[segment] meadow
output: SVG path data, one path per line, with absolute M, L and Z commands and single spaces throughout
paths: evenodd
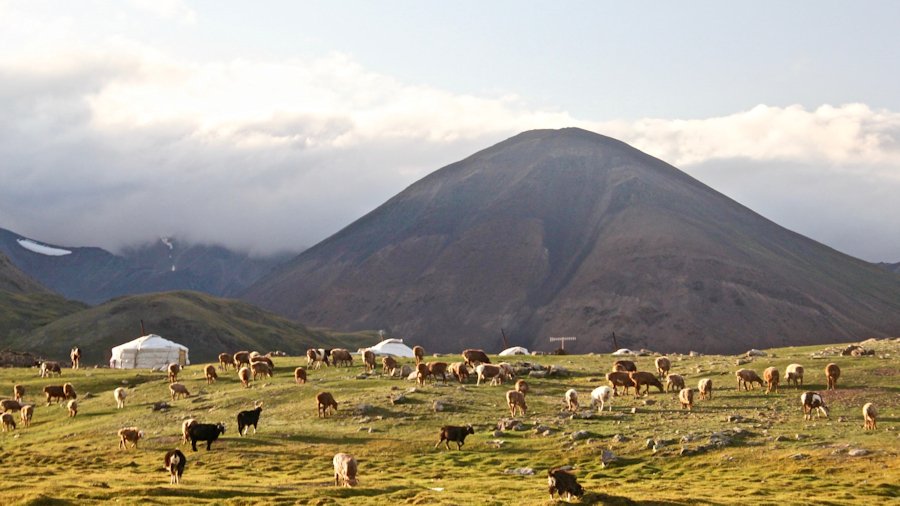
M 494 434 L 498 420 L 510 417 L 504 395 L 510 386 L 429 383 L 419 388 L 411 381 L 374 375 L 361 380 L 362 362 L 355 356 L 354 367 L 310 370 L 307 385 L 294 384 L 293 368 L 307 363 L 305 357 L 275 357 L 275 376 L 242 388 L 234 371 L 220 372 L 219 382 L 207 386 L 202 364 L 190 365 L 179 377 L 193 395 L 187 399 L 171 401 L 164 372 L 98 369 L 63 370 L 62 378 L 40 379 L 37 369 L 0 369 L 0 393 L 11 398 L 14 383 L 26 386 L 26 400 L 36 406 L 32 426 L 0 434 L 0 504 L 76 504 L 113 501 L 123 504 L 426 504 L 531 505 L 550 504 L 545 475 L 551 466 L 570 465 L 587 493 L 577 504 L 884 504 L 900 495 L 900 417 L 900 340 L 883 340 L 868 344 L 877 355 L 865 357 L 837 357 L 841 345 L 768 349 L 767 354 L 739 367 L 734 356 L 670 356 L 673 370 L 695 388 L 700 377 L 713 378 L 713 400 L 696 401 L 693 411 L 682 410 L 674 392 L 612 398 L 612 411 L 599 414 L 589 406 L 590 390 L 602 384 L 616 357 L 606 355 L 508 357 L 508 362 L 563 366 L 569 375 L 529 379 L 528 416 L 520 417 L 524 430 Z M 794 361 L 807 367 L 804 389 L 782 385 L 779 393 L 766 395 L 763 388 L 737 392 L 734 371 L 743 366 L 761 372 L 770 365 L 783 369 Z M 190 416 L 204 422 L 226 422 L 227 432 L 207 450 L 181 446 L 181 422 Z M 358 488 L 334 487 L 331 459 L 336 452 L 352 453 L 360 463 Z M 42 386 L 71 382 L 79 395 L 79 414 L 70 419 L 63 404 L 46 406 Z M 476 429 L 461 451 L 434 448 L 441 425 L 471 423 Z M 804 421 L 798 395 L 807 389 L 822 392 L 831 409 L 830 418 Z M 165 451 L 177 447 L 187 454 L 188 463 L 182 484 L 171 486 L 162 462 Z M 239 437 L 235 419 L 238 411 L 250 409 L 257 400 L 264 404 L 258 433 Z M 117 429 L 137 425 L 146 435 L 136 449 L 118 449 Z M 314 396 L 321 391 L 331 392 L 340 404 L 336 415 L 318 419 Z M 877 431 L 862 430 L 861 405 L 873 401 L 880 412 Z M 824 366 L 830 361 L 839 364 L 843 372 L 836 392 L 825 392 Z M 571 387 L 579 391 L 582 409 L 575 417 L 564 411 L 563 393 Z M 111 390 L 127 386 L 126 409 L 117 410 Z M 652 356 L 634 358 L 641 370 L 655 370 Z M 164 400 L 172 407 L 154 412 L 153 405 Z M 604 450 L 616 459 L 603 466 Z M 393 404 L 390 397 L 402 394 L 405 402 Z M 443 411 L 432 410 L 435 399 L 443 405 Z M 511 474 L 527 467 L 535 474 Z M 438 360 L 459 361 L 455 354 Z

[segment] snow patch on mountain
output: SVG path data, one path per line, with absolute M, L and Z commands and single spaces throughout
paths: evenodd
M 17 239 L 18 244 L 24 248 L 35 253 L 51 256 L 64 256 L 72 253 L 71 251 L 59 248 L 57 248 L 41 244 L 29 239 Z

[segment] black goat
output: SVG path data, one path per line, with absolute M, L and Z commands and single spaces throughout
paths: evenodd
M 243 437 L 245 429 L 249 430 L 249 427 L 252 425 L 254 429 L 254 435 L 257 430 L 257 426 L 262 409 L 262 405 L 258 405 L 255 409 L 247 411 L 242 411 L 238 413 L 237 420 L 239 435 Z
M 458 450 L 461 450 L 461 446 L 464 444 L 466 436 L 469 434 L 474 434 L 474 429 L 470 424 L 464 427 L 456 426 L 445 426 L 441 428 L 440 439 L 435 446 L 436 449 L 443 441 L 449 451 L 449 443 L 451 441 L 456 442 L 458 446 Z
M 170 473 L 170 484 L 179 484 L 186 464 L 186 457 L 180 450 L 175 449 L 167 452 L 164 460 L 165 466 Z
M 209 451 L 212 442 L 218 439 L 219 434 L 224 434 L 225 430 L 225 426 L 223 423 L 213 424 L 195 423 L 189 426 L 188 431 L 192 446 L 193 451 L 197 451 L 196 442 L 199 441 L 207 441 L 207 451 Z
M 577 483 L 576 477 L 572 474 L 558 468 L 553 468 L 548 471 L 548 479 L 549 491 L 552 501 L 555 492 L 561 499 L 564 493 L 569 501 L 572 496 L 580 497 L 584 495 L 584 490 L 581 485 Z

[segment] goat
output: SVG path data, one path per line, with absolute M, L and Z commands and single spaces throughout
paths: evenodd
M 506 393 L 507 404 L 510 410 L 511 416 L 515 416 L 516 411 L 521 411 L 522 416 L 525 416 L 527 411 L 527 407 L 524 394 L 516 390 L 511 390 Z
M 394 370 L 398 367 L 398 363 L 394 357 L 390 356 L 383 356 L 382 359 L 382 374 L 394 375 Z
M 52 400 L 56 399 L 58 403 L 66 399 L 66 394 L 64 390 L 63 386 L 52 385 L 44 386 L 43 392 L 45 393 L 47 400 L 47 405 L 49 406 Z
M 258 355 L 250 358 L 251 366 L 255 363 L 262 362 L 267 364 L 272 371 L 275 369 L 274 364 L 270 357 L 262 355 Z
M 365 371 L 368 373 L 374 373 L 375 367 L 376 367 L 375 354 L 370 350 L 365 350 L 362 354 L 365 367 Z
M 612 372 L 620 371 L 621 372 L 636 372 L 637 370 L 636 364 L 632 361 L 628 360 L 618 360 L 614 362 L 612 368 Z
M 144 437 L 144 432 L 135 427 L 127 427 L 121 429 L 118 431 L 119 441 L 119 448 L 127 450 L 127 443 L 131 443 L 131 448 L 136 448 L 138 441 Z
M 127 392 L 125 388 L 119 387 L 114 390 L 113 394 L 117 404 L 117 409 L 121 409 L 125 407 L 125 400 L 127 396 Z
M 758 383 L 761 388 L 763 384 L 763 381 L 755 371 L 747 369 L 740 369 L 734 373 L 737 380 L 737 388 L 740 392 L 742 388 L 746 391 L 753 389 L 753 383 Z
M 301 383 L 305 384 L 307 380 L 307 373 L 304 367 L 300 366 L 295 369 L 294 374 L 296 384 L 301 384 Z
M 463 446 L 467 435 L 474 434 L 474 428 L 470 425 L 465 426 L 443 426 L 440 430 L 440 438 L 434 448 L 436 448 L 443 442 L 448 450 L 450 450 L 449 442 L 456 442 L 458 446 L 458 450 L 461 450 L 461 446 Z
M 70 417 L 74 417 L 77 415 L 78 409 L 78 405 L 77 400 L 72 399 L 74 400 L 69 400 L 67 404 L 68 416 Z
M 659 357 L 655 359 L 655 363 L 658 373 L 659 378 L 661 379 L 667 376 L 671 367 L 671 361 L 666 357 Z
M 1 401 L 0 402 L 0 412 L 21 411 L 22 405 L 19 401 L 12 399 L 6 399 Z
M 591 393 L 591 399 L 592 407 L 595 406 L 599 402 L 600 406 L 597 413 L 602 413 L 606 403 L 610 401 L 613 392 L 611 388 L 607 386 L 601 386 L 594 389 Z M 609 410 L 611 413 L 612 407 L 610 402 Z
M 784 379 L 787 381 L 788 385 L 793 384 L 798 387 L 803 385 L 804 367 L 799 364 L 794 363 L 787 366 L 785 375 Z
M 206 441 L 206 447 L 207 451 L 210 451 L 212 442 L 218 439 L 219 435 L 225 433 L 225 425 L 221 423 L 214 424 L 200 423 L 195 422 L 188 427 L 188 434 L 191 441 L 193 451 L 197 451 L 196 442 L 199 441 Z
M 777 394 L 780 375 L 779 370 L 775 367 L 769 367 L 764 370 L 763 377 L 765 381 L 766 385 L 766 396 L 773 390 Z
M 240 368 L 238 372 L 238 376 L 241 383 L 244 388 L 249 388 L 249 383 L 251 379 L 251 370 L 245 366 Z
M 648 396 L 650 386 L 655 386 L 662 394 L 664 391 L 664 387 L 657 377 L 653 373 L 640 371 L 630 372 L 629 376 L 635 387 L 635 395 L 636 397 L 640 395 L 641 386 L 646 386 L 645 391 Z
M 169 451 L 165 454 L 164 461 L 165 468 L 170 472 L 170 484 L 179 484 L 186 464 L 186 457 L 179 449 L 174 449 Z
M 414 355 L 415 361 L 417 365 L 424 360 L 425 349 L 421 346 L 415 345 L 412 350 Z
M 467 366 L 474 368 L 476 362 L 480 364 L 489 364 L 491 363 L 487 355 L 483 350 L 477 349 L 467 349 L 462 352 L 462 356 Z
M 522 379 L 520 379 L 516 381 L 515 386 L 515 390 L 519 391 L 520 392 L 524 395 L 528 393 L 530 388 L 527 382 L 526 382 Z
M 430 374 L 429 368 L 428 368 L 427 364 L 419 362 L 416 366 L 416 380 L 417 384 L 424 386 L 425 380 Z
M 317 407 L 317 414 L 321 417 L 327 417 L 329 407 L 334 411 L 338 411 L 338 404 L 330 392 L 321 392 L 316 395 Z
M 20 414 L 21 419 L 23 426 L 27 427 L 30 426 L 33 415 L 34 409 L 33 405 L 25 405 L 21 407 Z
M 64 394 L 66 399 L 77 399 L 77 394 L 72 384 L 70 383 L 64 383 L 63 388 Z
M 483 379 L 490 378 L 493 385 L 496 379 L 501 385 L 504 378 L 503 370 L 497 365 L 482 363 L 475 367 L 475 371 L 477 375 L 477 379 L 476 384 L 479 385 Z
M 190 438 L 189 429 L 191 425 L 197 423 L 197 420 L 193 418 L 189 418 L 184 420 L 182 424 L 182 433 L 183 437 L 182 444 L 183 445 L 190 442 Z
M 827 381 L 827 390 L 836 390 L 836 385 L 841 373 L 841 371 L 838 365 L 834 363 L 829 363 L 825 369 L 825 373 Z
M 71 349 L 70 353 L 70 357 L 72 364 L 72 369 L 80 369 L 80 364 L 81 352 L 80 348 L 76 346 Z
M 864 430 L 877 430 L 877 417 L 878 413 L 875 407 L 872 403 L 867 403 L 863 406 L 862 411 L 864 419 Z M 23 410 L 24 413 L 24 407 Z
M 461 383 L 465 382 L 469 376 L 469 370 L 464 362 L 457 362 L 450 365 L 449 368 L 452 375 L 457 378 L 458 382 Z
M 627 395 L 628 388 L 636 386 L 633 381 L 632 381 L 628 372 L 620 371 L 615 371 L 607 374 L 606 377 L 608 381 L 613 388 L 614 395 L 619 395 L 616 387 L 622 386 L 624 389 L 624 394 Z
M 206 366 L 205 371 L 206 380 L 208 385 L 213 383 L 213 382 L 217 381 L 218 377 L 215 365 L 210 364 Z
M 255 435 L 257 431 L 257 426 L 262 409 L 262 404 L 260 401 L 253 410 L 243 411 L 239 412 L 237 416 L 237 422 L 240 437 L 244 435 L 245 429 L 249 432 L 249 428 L 252 424 Z
M 252 372 L 253 379 L 257 380 L 259 376 L 268 377 L 272 377 L 272 370 L 267 363 L 263 362 L 253 362 L 250 367 Z
M 331 358 L 332 362 L 335 367 L 344 366 L 351 367 L 353 361 L 352 354 L 346 349 L 338 348 L 331 350 Z
M 502 362 L 496 365 L 500 367 L 503 372 L 505 378 L 512 379 L 516 377 L 515 368 L 510 364 L 506 362 Z
M 235 368 L 239 368 L 243 366 L 249 367 L 251 363 L 250 360 L 250 352 L 246 351 L 240 351 L 235 353 L 233 357 L 233 364 Z
M 177 363 L 173 363 L 168 365 L 167 372 L 167 378 L 170 383 L 174 383 L 177 382 L 177 376 L 181 370 L 181 366 Z
M 219 365 L 222 370 L 225 371 L 227 370 L 229 365 L 235 367 L 233 360 L 233 356 L 227 353 L 220 353 L 218 356 Z
M 171 383 L 169 386 L 170 393 L 173 401 L 176 400 L 177 396 L 181 396 L 182 398 L 186 398 L 191 396 L 185 385 L 178 383 Z
M 673 391 L 679 391 L 684 388 L 685 388 L 685 384 L 683 376 L 676 374 L 668 374 L 666 378 L 666 382 L 665 387 L 666 392 Z
M 319 369 L 323 362 L 326 366 L 330 366 L 328 359 L 328 355 L 326 354 L 324 349 L 313 349 L 311 348 L 307 350 L 307 367 L 314 366 L 315 369 Z
M 16 384 L 15 386 L 14 384 L 14 399 L 21 402 L 22 401 L 25 394 L 25 390 L 24 386 L 20 384 Z
M 694 399 L 694 393 L 693 389 L 687 388 L 682 388 L 679 393 L 679 400 L 683 409 L 687 409 L 692 412 L 693 401 Z
M 45 361 L 40 364 L 40 378 L 46 378 L 50 377 L 54 372 L 57 376 L 61 376 L 61 368 L 59 363 L 54 361 Z
M 344 453 L 338 453 L 333 458 L 333 462 L 335 481 L 335 486 L 339 486 L 343 484 L 346 487 L 352 487 L 358 484 L 357 476 L 358 468 L 358 464 L 355 458 L 351 455 Z
M 574 412 L 577 411 L 579 406 L 578 401 L 578 396 L 576 390 L 570 389 L 565 392 L 564 396 L 568 411 Z
M 4 432 L 17 429 L 16 428 L 15 420 L 13 415 L 9 413 L 2 413 L 0 416 L 0 425 L 2 425 L 2 429 Z
M 829 418 L 829 411 L 822 396 L 819 393 L 808 391 L 803 393 L 800 398 L 803 406 L 804 416 L 805 420 L 811 420 L 813 410 L 816 410 L 816 418 L 818 419 L 820 413 L 825 415 L 826 418 Z
M 708 400 L 712 399 L 713 384 L 711 378 L 704 378 L 698 381 L 698 388 L 700 395 L 700 400 Z
M 430 375 L 433 379 L 433 381 L 436 381 L 438 375 L 440 375 L 443 383 L 446 383 L 446 377 L 448 368 L 448 364 L 445 362 L 428 362 L 426 364 Z
M 564 493 L 568 501 L 574 496 L 579 497 L 584 496 L 584 489 L 577 481 L 576 477 L 572 474 L 559 468 L 553 468 L 548 471 L 548 483 L 551 502 L 554 498 L 555 493 L 562 499 Z

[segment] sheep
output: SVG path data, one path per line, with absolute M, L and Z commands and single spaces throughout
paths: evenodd
M 428 368 L 427 364 L 423 363 L 418 363 L 416 366 L 416 380 L 417 384 L 424 386 L 425 380 L 430 374 L 429 368 Z
M 370 350 L 365 350 L 362 354 L 365 367 L 365 371 L 368 373 L 374 373 L 376 365 L 375 356 L 374 352 Z
M 331 359 L 333 364 L 337 367 L 344 365 L 348 367 L 352 366 L 353 359 L 351 354 L 348 350 L 339 348 L 331 350 Z
M 23 426 L 27 427 L 30 426 L 32 420 L 34 409 L 33 405 L 23 405 L 20 411 L 20 415 Z
M 657 377 L 653 373 L 640 371 L 641 372 L 630 372 L 629 376 L 635 387 L 635 395 L 636 397 L 640 395 L 641 386 L 646 386 L 645 391 L 648 396 L 650 386 L 655 386 L 662 394 L 664 391 L 664 387 Z
M 328 355 L 326 354 L 324 349 L 313 349 L 311 348 L 307 350 L 307 367 L 314 366 L 315 369 L 319 369 L 323 362 L 326 366 L 330 366 L 328 359 Z
M 170 363 L 167 368 L 167 378 L 170 383 L 174 383 L 177 382 L 177 376 L 181 370 L 181 366 L 176 363 Z
M 665 387 L 666 392 L 673 391 L 679 391 L 685 387 L 685 382 L 683 376 L 676 374 L 668 374 L 666 378 L 666 382 Z
M 514 368 L 510 363 L 502 362 L 496 365 L 502 369 L 505 378 L 511 379 L 516 377 L 516 373 Z
M 319 417 L 327 417 L 329 407 L 334 411 L 338 411 L 338 404 L 330 392 L 321 392 L 316 395 L 317 407 L 317 413 Z
M 462 356 L 467 366 L 474 368 L 476 362 L 482 364 L 489 364 L 491 363 L 487 355 L 483 350 L 477 349 L 467 349 L 462 352 Z
M 55 397 L 58 403 L 66 399 L 66 394 L 63 386 L 52 385 L 44 386 L 43 392 L 45 393 L 47 400 L 47 405 L 49 406 L 51 402 Z
M 872 403 L 867 403 L 863 406 L 862 411 L 864 419 L 864 430 L 877 430 L 877 416 L 878 414 L 876 409 Z
M 78 409 L 78 405 L 77 401 L 73 399 L 74 400 L 69 400 L 67 404 L 68 416 L 70 417 L 74 417 L 77 415 Z
M 415 361 L 417 365 L 424 360 L 425 349 L 421 346 L 417 345 L 412 348 L 414 355 Z
M 179 449 L 174 449 L 169 451 L 165 454 L 164 461 L 165 468 L 170 472 L 170 484 L 179 484 L 186 464 L 186 457 Z
M 516 381 L 515 386 L 515 390 L 519 391 L 520 392 L 524 395 L 528 393 L 530 388 L 528 384 L 522 379 L 520 379 Z
M 245 365 L 248 367 L 250 366 L 250 352 L 246 351 L 239 351 L 233 355 L 233 364 L 235 368 L 239 368 Z
M 779 370 L 775 367 L 769 367 L 764 370 L 763 377 L 765 381 L 766 385 L 766 394 L 767 396 L 773 389 L 776 394 L 777 393 L 780 376 Z
M 70 353 L 70 357 L 72 364 L 72 369 L 80 369 L 80 364 L 81 352 L 80 348 L 76 346 L 71 349 Z
M 433 379 L 433 381 L 436 381 L 437 376 L 440 375 L 443 383 L 446 383 L 446 377 L 448 368 L 448 364 L 445 362 L 428 362 L 426 364 L 428 368 L 429 374 Z
M 357 476 L 358 468 L 358 464 L 356 460 L 352 455 L 344 453 L 336 453 L 333 458 L 333 466 L 334 470 L 335 486 L 343 485 L 346 487 L 352 487 L 358 484 Z
M 77 394 L 72 384 L 70 383 L 66 383 L 63 385 L 63 389 L 66 399 L 77 399 Z
M 220 353 L 218 356 L 219 366 L 223 371 L 227 371 L 230 364 L 233 368 L 235 366 L 233 360 L 233 356 L 227 353 Z
M 307 373 L 305 368 L 301 366 L 295 369 L 294 374 L 295 382 L 298 384 L 305 384 L 307 380 Z
M 127 443 L 131 443 L 131 448 L 136 448 L 138 441 L 144 437 L 144 432 L 135 427 L 128 427 L 120 429 L 118 432 L 119 440 L 119 448 L 122 449 L 127 450 Z
M 661 379 L 667 376 L 671 367 L 671 361 L 666 357 L 659 357 L 655 359 L 655 363 L 658 373 L 659 378 Z
M 22 405 L 19 401 L 12 399 L 6 399 L 1 401 L 0 402 L 0 412 L 21 411 Z
M 742 388 L 746 391 L 753 389 L 753 383 L 758 383 L 761 388 L 763 384 L 763 381 L 755 371 L 747 369 L 740 369 L 734 373 L 737 380 L 737 388 L 740 392 Z
M 251 370 L 245 366 L 240 368 L 238 372 L 238 376 L 243 387 L 249 388 L 249 383 L 251 379 Z
M 208 385 L 212 384 L 213 382 L 217 381 L 218 377 L 215 365 L 210 364 L 205 367 L 205 375 Z
M 24 386 L 20 384 L 16 384 L 15 386 L 14 384 L 14 398 L 15 400 L 20 402 L 23 400 L 25 393 L 25 388 Z
M 113 395 L 116 401 L 117 405 L 117 409 L 121 409 L 125 407 L 125 400 L 127 396 L 127 392 L 125 388 L 119 387 L 114 390 Z
M 568 411 L 574 412 L 577 411 L 579 406 L 578 401 L 578 397 L 576 389 L 570 389 L 565 392 L 564 396 Z
M 496 365 L 482 363 L 475 367 L 477 378 L 476 384 L 479 385 L 483 379 L 490 378 L 491 380 L 491 384 L 494 384 L 495 380 L 502 384 L 504 378 L 502 369 Z
M 829 363 L 825 368 L 825 373 L 827 381 L 827 390 L 836 390 L 836 385 L 841 373 L 841 371 L 838 365 L 834 363 Z
M 564 493 L 568 501 L 571 500 L 572 496 L 579 497 L 584 496 L 584 489 L 577 481 L 576 477 L 572 474 L 560 468 L 553 468 L 548 471 L 548 483 L 551 502 L 554 498 L 554 494 L 557 494 L 561 499 Z
M 474 429 L 471 425 L 463 426 L 448 426 L 450 425 L 441 427 L 440 432 L 440 438 L 434 448 L 436 449 L 443 442 L 448 450 L 450 450 L 449 443 L 450 441 L 456 442 L 458 446 L 458 450 L 461 450 L 461 446 L 463 446 L 467 435 L 474 434 Z
M 267 363 L 263 362 L 253 362 L 250 367 L 252 372 L 253 379 L 257 380 L 259 376 L 268 377 L 272 377 L 272 370 Z
M 243 437 L 245 430 L 249 431 L 249 428 L 252 424 L 255 435 L 257 431 L 257 426 L 262 409 L 262 402 L 256 404 L 256 407 L 252 410 L 238 412 L 237 420 L 239 435 Z
M 211 443 L 218 439 L 219 435 L 225 433 L 225 424 L 223 423 L 211 424 L 195 422 L 188 427 L 188 434 L 191 441 L 192 450 L 197 452 L 196 441 L 206 441 L 206 447 L 207 451 L 211 451 Z
M 712 400 L 713 384 L 711 378 L 701 378 L 698 383 L 698 388 L 700 395 L 700 400 Z
M 608 381 L 613 388 L 614 395 L 619 395 L 617 389 L 618 385 L 624 387 L 624 394 L 626 394 L 629 387 L 635 386 L 634 382 L 632 381 L 628 372 L 620 371 L 616 371 L 607 373 L 606 377 Z
M 612 367 L 612 372 L 620 371 L 621 372 L 636 372 L 637 370 L 636 364 L 632 361 L 626 360 L 617 360 Z
M 521 412 L 521 416 L 525 416 L 527 411 L 527 407 L 524 394 L 516 390 L 511 390 L 506 393 L 507 404 L 510 410 L 511 416 L 515 416 L 517 411 Z
M 5 432 L 17 429 L 16 428 L 15 420 L 13 415 L 9 413 L 0 414 L 0 424 L 2 424 L 2 430 Z
M 804 367 L 799 364 L 794 363 L 787 366 L 785 375 L 784 379 L 787 381 L 788 385 L 793 384 L 798 387 L 803 385 Z
M 275 369 L 274 364 L 270 357 L 261 355 L 250 358 L 251 366 L 256 363 L 262 362 L 267 364 L 272 371 Z
M 171 383 L 169 386 L 170 393 L 173 401 L 179 396 L 186 398 L 191 396 L 185 385 L 178 383 Z
M 449 368 L 452 375 L 457 378 L 458 382 L 461 383 L 465 382 L 469 376 L 469 370 L 464 362 L 457 362 L 450 365 Z
M 808 391 L 804 393 L 800 397 L 803 407 L 804 415 L 805 420 L 811 420 L 813 410 L 816 410 L 816 418 L 818 419 L 820 413 L 829 418 L 829 411 L 822 396 L 819 393 Z
M 601 386 L 594 389 L 591 393 L 591 399 L 592 407 L 600 404 L 598 411 L 601 414 L 605 406 L 611 399 L 613 391 L 609 386 Z M 609 411 L 612 411 L 611 402 L 609 406 Z
M 261 355 L 259 352 L 254 350 L 254 351 L 249 352 L 248 357 L 251 361 L 252 364 L 253 359 L 260 357 Z
M 193 418 L 189 418 L 184 420 L 182 424 L 182 434 L 183 436 L 182 445 L 186 444 L 190 442 L 190 435 L 189 430 L 191 425 L 197 423 L 197 420 Z
M 390 375 L 394 375 L 394 370 L 398 367 L 398 363 L 394 357 L 390 356 L 383 356 L 382 359 L 382 375 L 386 374 Z
M 679 400 L 683 409 L 687 409 L 692 412 L 693 401 L 694 399 L 694 390 L 690 388 L 682 388 L 679 393 Z
M 61 376 L 61 368 L 59 363 L 54 361 L 45 361 L 40 364 L 40 378 L 46 378 L 50 377 L 54 372 L 57 376 Z

